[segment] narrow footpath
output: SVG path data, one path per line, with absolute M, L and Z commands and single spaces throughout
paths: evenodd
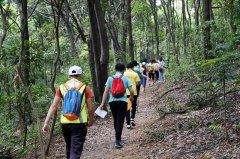
M 119 149 L 115 149 L 114 144 L 115 137 L 114 133 L 113 122 L 111 115 L 105 119 L 99 119 L 88 131 L 87 139 L 85 144 L 84 151 L 82 157 L 84 159 L 110 159 L 123 158 L 127 159 L 127 158 L 131 159 L 136 158 L 144 158 L 137 150 L 144 142 L 144 136 L 147 136 L 144 132 L 145 128 L 157 118 L 157 115 L 155 107 L 150 105 L 152 97 L 150 91 L 151 88 L 147 88 L 145 92 L 140 92 L 139 102 L 139 106 L 137 110 L 135 122 L 136 126 L 131 129 L 127 129 L 125 122 L 122 136 L 122 140 L 125 148 Z
M 154 158 L 148 155 L 146 157 L 146 152 L 141 150 L 144 150 L 144 144 L 145 146 L 147 136 L 144 132 L 148 126 L 155 121 L 158 117 L 155 106 L 152 103 L 153 96 L 151 92 L 157 88 L 152 87 L 148 87 L 145 92 L 140 92 L 139 102 L 139 106 L 138 106 L 135 120 L 136 126 L 131 129 L 126 129 L 126 122 L 124 125 L 122 136 L 122 141 L 125 146 L 121 149 L 116 149 L 114 146 L 114 141 L 115 139 L 113 123 L 111 112 L 109 112 L 108 116 L 104 119 L 97 119 L 93 126 L 88 129 L 86 140 L 84 147 L 83 153 L 81 159 L 131 159 Z M 51 146 L 50 155 L 55 159 L 61 159 L 66 158 L 65 151 L 65 144 L 62 135 L 58 135 L 54 140 Z

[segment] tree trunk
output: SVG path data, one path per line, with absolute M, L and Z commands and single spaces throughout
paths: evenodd
M 71 54 L 74 58 L 74 55 L 78 54 L 77 53 L 77 49 L 75 43 L 74 34 L 73 36 L 73 31 L 70 21 L 70 11 L 68 5 L 67 0 L 65 0 L 65 11 L 66 9 L 65 16 L 63 13 L 62 15 L 66 28 L 68 37 L 69 37 L 70 42 L 71 46 Z
M 210 26 L 209 22 L 211 19 L 211 0 L 203 0 L 203 20 L 205 24 L 203 28 L 203 38 L 204 54 L 204 58 L 207 59 L 211 59 L 213 58 L 213 54 L 209 51 L 212 49 L 211 38 L 211 24 Z
M 159 56 L 160 58 L 161 54 L 159 46 L 159 29 L 158 18 L 157 11 L 156 0 L 149 0 L 149 1 L 151 5 L 152 12 L 154 19 L 154 24 L 155 22 L 154 28 L 155 32 L 156 46 L 156 54 L 158 58 Z
M 173 27 L 175 26 L 175 19 L 173 18 L 174 14 L 174 9 L 172 7 L 171 1 L 170 1 L 166 4 L 164 0 L 161 0 L 162 5 L 163 4 L 162 8 L 163 6 L 163 11 L 165 16 L 167 25 L 167 29 L 169 33 L 173 46 L 173 52 L 175 56 L 175 60 L 178 66 L 179 65 L 180 65 L 179 59 L 179 55 L 178 50 L 176 44 L 176 40 L 175 31 Z
M 67 0 L 65 0 L 65 6 L 69 12 L 74 24 L 75 24 L 79 34 L 81 38 L 84 43 L 87 43 L 86 37 L 84 31 L 82 27 L 79 23 L 77 18 L 75 16 L 71 9 Z
M 109 53 L 109 45 L 108 38 L 106 30 L 105 23 L 104 15 L 103 11 L 101 7 L 100 0 L 95 0 L 95 2 L 94 9 L 97 21 L 98 28 L 100 40 L 101 50 L 100 62 L 101 66 L 101 78 L 100 88 L 101 94 L 103 94 L 105 86 L 105 82 L 107 81 L 108 75 L 108 71 Z
M 114 61 L 115 65 L 117 63 L 124 63 L 124 61 L 121 48 L 118 40 L 118 31 L 114 25 L 114 23 L 112 19 L 111 20 L 111 15 L 109 15 L 109 21 L 110 22 L 106 23 L 109 31 L 110 36 L 112 40 L 114 52 Z
M 200 4 L 200 0 L 195 0 L 194 3 L 194 14 L 195 24 L 196 30 L 198 30 L 199 24 L 199 14 Z
M 28 15 L 27 0 L 16 0 L 19 12 L 20 20 L 21 38 L 21 53 L 20 58 L 22 61 L 22 68 L 21 70 L 23 75 L 26 80 L 27 85 L 31 84 L 30 83 L 30 61 L 29 40 L 28 21 Z M 27 98 L 27 97 L 25 94 L 24 100 L 23 107 L 24 121 L 24 137 L 23 146 L 27 145 L 26 144 L 27 126 L 27 122 L 28 120 L 31 124 L 32 119 L 31 119 L 32 117 L 31 112 L 32 114 L 31 108 L 29 105 Z
M 229 15 L 230 13 L 229 17 L 230 15 L 229 22 L 231 29 L 231 30 L 234 35 L 237 31 L 237 27 L 234 21 L 234 14 L 237 14 L 235 13 L 234 12 L 234 4 L 235 0 L 229 0 L 229 13 L 230 11 Z
M 126 4 L 125 0 L 122 0 L 123 5 L 122 20 L 122 35 L 121 42 L 121 46 L 123 61 L 124 64 L 127 65 L 126 56 L 126 49 L 127 33 L 127 29 L 128 31 L 127 25 L 126 14 L 125 7 L 126 9 Z
M 90 70 L 91 70 L 93 71 L 90 71 L 91 75 L 92 82 L 93 86 L 94 95 L 95 101 L 100 103 L 101 101 L 101 95 L 99 89 L 98 91 L 97 79 L 95 71 L 96 70 L 95 65 L 95 61 L 93 49 L 92 44 L 93 43 L 92 40 L 91 38 L 88 43 L 89 58 L 89 62 Z
M 131 1 L 133 0 L 127 0 L 127 18 L 128 28 L 128 32 L 129 40 L 128 38 L 129 46 L 129 52 L 131 60 L 132 62 L 134 59 L 134 45 L 132 31 L 132 24 L 131 9 Z
M 3 46 L 3 43 L 6 37 L 7 33 L 7 17 L 6 12 L 4 12 L 2 4 L 0 2 L 0 9 L 2 24 L 2 34 L 0 40 L 0 48 L 4 47 Z
M 187 28 L 186 23 L 187 19 L 186 18 L 186 14 L 185 7 L 186 9 L 185 0 L 182 0 L 182 21 L 183 35 L 183 53 L 185 54 L 187 49 L 187 45 L 186 30 L 186 26 Z
M 94 8 L 94 5 L 95 1 L 93 0 L 88 0 L 88 7 L 90 22 L 91 31 L 90 35 L 92 40 L 91 39 L 92 44 L 91 45 L 93 49 L 92 49 L 94 53 L 95 69 L 97 82 L 97 86 L 98 94 L 102 95 L 105 83 L 104 85 L 103 83 L 107 81 L 102 81 L 101 74 L 102 76 L 102 70 L 100 62 L 101 52 L 101 47 L 100 40 L 99 29 L 97 24 L 97 20 Z
M 53 67 L 52 68 L 53 70 L 50 82 L 50 87 L 52 91 L 52 94 L 55 94 L 55 87 L 54 85 L 56 77 L 57 67 L 60 59 L 60 55 L 61 49 L 60 51 L 59 32 L 59 27 L 61 12 L 63 11 L 61 11 L 64 0 L 56 1 L 59 3 L 56 3 L 51 0 L 51 4 L 53 15 L 54 23 L 55 35 L 56 43 L 56 47 L 57 53 L 53 63 Z M 50 131 L 49 140 L 48 140 L 46 149 L 45 150 L 45 155 L 48 155 L 52 139 L 55 125 L 57 117 L 57 111 L 56 111 L 53 118 L 53 122 Z

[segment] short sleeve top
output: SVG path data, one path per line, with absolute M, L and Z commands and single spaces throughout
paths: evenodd
M 113 97 L 111 92 L 113 79 L 111 75 L 110 77 L 108 77 L 107 81 L 105 85 L 105 86 L 109 88 L 110 92 L 109 90 L 109 102 L 118 101 L 122 101 L 127 102 L 127 97 L 126 90 L 124 96 L 120 98 L 115 98 Z M 114 75 L 112 76 L 115 78 L 117 78 L 121 76 L 122 76 L 123 84 L 124 82 L 124 86 L 125 90 L 128 88 L 132 87 L 132 85 L 129 79 L 125 76 L 124 75 L 123 77 L 121 73 L 118 72 Z

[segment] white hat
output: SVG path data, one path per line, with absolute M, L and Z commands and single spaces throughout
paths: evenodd
M 82 68 L 78 66 L 75 65 L 75 66 L 70 67 L 68 73 L 68 75 L 78 75 L 82 74 Z
M 145 65 L 146 63 L 147 62 L 142 62 L 142 65 Z

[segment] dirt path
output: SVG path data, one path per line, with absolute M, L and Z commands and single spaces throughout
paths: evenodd
M 138 147 L 142 145 L 143 139 L 145 135 L 144 131 L 147 125 L 153 122 L 157 118 L 157 114 L 155 108 L 149 105 L 152 97 L 148 88 L 145 93 L 141 93 L 140 98 L 138 111 L 137 112 L 135 121 L 136 125 L 133 129 L 130 130 L 126 128 L 126 123 L 124 126 L 122 137 L 124 148 L 120 149 L 114 149 L 114 142 L 115 138 L 114 135 L 113 120 L 111 116 L 105 119 L 100 119 L 89 129 L 88 133 L 87 138 L 82 156 L 83 159 L 96 159 L 123 158 L 144 158 L 136 151 Z

